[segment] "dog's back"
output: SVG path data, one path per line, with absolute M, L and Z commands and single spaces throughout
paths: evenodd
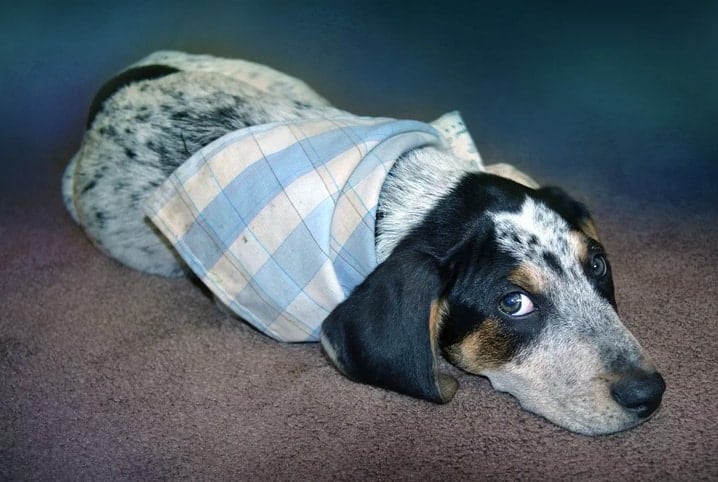
M 257 124 L 310 117 L 337 111 L 301 81 L 264 66 L 241 60 L 232 60 L 174 52 L 156 52 L 119 74 L 102 88 L 93 102 L 88 119 L 88 128 L 79 151 L 71 160 L 63 177 L 63 197 L 69 213 L 84 229 L 96 245 L 110 256 L 129 266 L 142 271 L 168 276 L 183 275 L 184 267 L 160 235 L 145 219 L 142 206 L 147 195 L 163 182 L 181 163 L 202 147 L 230 131 Z

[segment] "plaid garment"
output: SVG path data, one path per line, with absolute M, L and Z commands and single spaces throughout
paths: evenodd
M 377 265 L 374 234 L 376 209 L 380 190 L 387 172 L 400 155 L 414 148 L 431 145 L 448 150 L 480 168 L 481 161 L 458 113 L 449 113 L 431 125 L 415 121 L 350 116 L 274 123 L 250 127 L 227 134 L 203 148 L 181 165 L 150 197 L 146 204 L 146 213 L 189 266 L 210 290 L 237 315 L 273 338 L 283 341 L 318 341 L 322 321 Z

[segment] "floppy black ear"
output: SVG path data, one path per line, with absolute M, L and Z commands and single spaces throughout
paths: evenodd
M 438 372 L 437 349 L 438 326 L 441 307 L 438 297 L 442 291 L 442 279 L 440 262 L 428 254 L 411 249 L 396 249 L 345 301 L 335 308 L 322 325 L 322 344 L 326 353 L 340 371 L 353 380 L 381 387 L 437 403 L 447 403 L 455 394 L 458 384 L 454 378 Z

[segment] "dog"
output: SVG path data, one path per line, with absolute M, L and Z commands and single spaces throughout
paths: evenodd
M 316 335 L 330 361 L 349 379 L 437 403 L 450 402 L 458 387 L 457 379 L 439 370 L 440 356 L 467 373 L 487 377 L 495 389 L 512 394 L 524 408 L 570 431 L 590 436 L 626 430 L 650 418 L 660 406 L 666 384 L 649 356 L 622 323 L 617 312 L 610 264 L 588 209 L 557 187 L 540 187 L 529 176 L 506 164 L 487 166 L 465 159 L 429 142 L 399 153 L 382 180 L 373 220 L 376 266 L 331 306 Z M 147 217 L 144 204 L 190 158 L 227 134 L 275 123 L 295 123 L 313 119 L 331 119 L 346 115 L 297 79 L 252 62 L 164 51 L 152 54 L 120 73 L 100 90 L 91 105 L 84 141 L 63 175 L 63 198 L 70 214 L 100 250 L 125 265 L 143 272 L 165 276 L 185 276 L 190 269 L 173 244 Z

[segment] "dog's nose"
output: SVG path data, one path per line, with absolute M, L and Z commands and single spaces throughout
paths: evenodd
M 623 376 L 620 380 L 612 384 L 611 389 L 611 395 L 617 403 L 629 411 L 634 413 L 640 418 L 646 418 L 652 414 L 660 405 L 666 386 L 663 377 L 657 372 L 650 373 L 644 372 L 635 372 Z

